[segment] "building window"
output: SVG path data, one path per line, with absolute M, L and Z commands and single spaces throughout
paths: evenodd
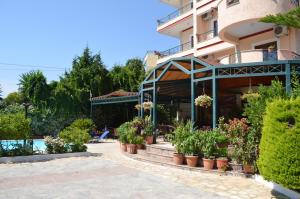
M 227 0 L 227 7 L 229 7 L 235 5 L 239 3 L 239 0 Z

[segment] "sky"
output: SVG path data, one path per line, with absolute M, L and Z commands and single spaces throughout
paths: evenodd
M 9 93 L 17 90 L 20 74 L 34 70 L 40 69 L 47 78 L 47 81 L 58 80 L 65 70 L 69 70 L 74 57 L 81 55 L 87 45 L 93 53 L 100 53 L 103 61 L 109 70 L 116 64 L 124 64 L 127 59 L 136 57 L 143 58 L 148 50 L 165 50 L 177 45 L 180 42 L 174 38 L 160 34 L 156 32 L 157 23 L 157 19 L 166 16 L 175 9 L 157 0 L 69 0 L 0 0 L 0 84 L 2 88 L 4 97 Z

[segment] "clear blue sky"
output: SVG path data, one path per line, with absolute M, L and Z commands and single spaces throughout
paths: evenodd
M 160 34 L 156 32 L 156 20 L 169 14 L 173 9 L 167 5 L 161 3 L 157 0 L 110 0 L 106 1 L 102 0 L 0 0 L 0 63 L 6 63 L 39 66 L 46 66 L 50 69 L 41 69 L 44 73 L 48 81 L 55 80 L 64 72 L 61 68 L 70 69 L 73 57 L 81 54 L 84 48 L 88 45 L 94 53 L 100 52 L 103 60 L 107 68 L 111 68 L 114 64 L 123 64 L 128 58 L 137 57 L 143 58 L 147 50 L 165 50 L 179 43 L 176 39 Z M 20 74 L 37 68 L 38 67 L 17 66 L 0 64 L 0 83 L 5 96 L 10 92 L 17 90 L 17 85 Z

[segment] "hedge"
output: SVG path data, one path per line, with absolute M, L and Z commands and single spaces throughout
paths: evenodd
M 261 174 L 265 179 L 270 180 L 291 189 L 300 190 L 300 98 L 288 100 L 278 99 L 267 105 L 266 114 L 264 117 L 263 124 L 262 137 L 260 145 L 260 154 L 258 162 L 258 167 Z

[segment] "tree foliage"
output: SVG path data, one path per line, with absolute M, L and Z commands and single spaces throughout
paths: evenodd
M 280 13 L 276 15 L 268 15 L 260 20 L 262 22 L 269 23 L 273 23 L 279 25 L 283 25 L 296 28 L 300 28 L 300 7 L 298 7 L 286 13 Z
M 21 104 L 23 100 L 22 95 L 18 92 L 11 92 L 13 93 L 9 93 L 5 99 L 4 98 L 4 102 L 8 105 L 19 104 Z
M 271 180 L 288 188 L 300 190 L 300 153 L 299 155 L 300 147 L 300 98 L 287 100 L 279 99 L 268 104 L 265 117 L 264 118 L 264 124 L 260 146 L 260 156 L 258 162 L 258 167 L 260 172 L 267 180 Z

